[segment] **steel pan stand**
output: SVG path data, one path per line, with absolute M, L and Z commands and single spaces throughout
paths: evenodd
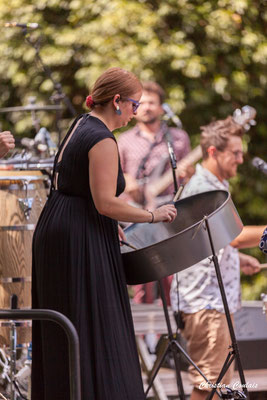
M 161 357 L 157 359 L 151 372 L 151 379 L 148 387 L 145 393 L 146 397 L 153 384 L 154 380 L 168 353 L 171 351 L 174 358 L 176 374 L 177 384 L 180 400 L 185 400 L 185 397 L 181 375 L 180 361 L 181 353 L 182 353 L 189 363 L 194 366 L 194 367 L 210 386 L 212 389 L 211 393 L 208 395 L 207 400 L 211 400 L 216 392 L 221 399 L 247 399 L 249 398 L 239 352 L 228 305 L 221 274 L 217 256 L 215 252 L 207 215 L 205 216 L 202 222 L 195 232 L 196 235 L 201 225 L 205 223 L 212 252 L 211 261 L 213 261 L 221 294 L 228 326 L 232 343 L 224 364 L 215 384 L 210 382 L 185 351 L 178 342 L 173 335 L 169 316 L 168 312 L 167 303 L 162 282 L 162 280 L 158 281 L 160 290 L 164 313 L 167 325 L 169 342 Z M 236 359 L 239 375 L 244 393 L 240 391 L 227 388 L 226 392 L 218 392 L 217 387 L 223 377 L 234 360 Z
M 170 319 L 168 311 L 167 303 L 162 280 L 158 281 L 163 308 L 164 313 L 168 331 L 168 340 L 169 342 L 161 357 L 156 360 L 154 366 L 151 371 L 151 376 L 149 384 L 146 390 L 145 394 L 146 398 L 150 390 L 157 375 L 169 352 L 173 354 L 175 365 L 176 379 L 179 396 L 180 400 L 185 400 L 185 395 L 181 376 L 180 359 L 182 353 L 189 363 L 191 363 L 208 384 L 213 385 L 197 366 L 181 346 L 174 336 L 172 331 Z M 216 389 L 215 388 L 215 392 L 220 395 Z
M 216 382 L 207 400 L 211 400 L 215 394 L 216 388 L 234 360 L 236 359 L 239 375 L 244 393 L 239 391 L 233 391 L 229 389 L 229 395 L 231 394 L 233 397 L 224 397 L 224 393 L 219 396 L 222 398 L 245 399 L 249 397 L 243 370 L 239 351 L 231 318 L 227 300 L 225 292 L 220 269 L 217 256 L 214 247 L 207 215 L 202 219 L 206 226 L 207 231 L 212 252 L 211 261 L 213 261 L 217 277 L 219 287 L 222 298 L 223 303 L 228 326 L 232 344 L 231 344 L 229 353 L 227 357 Z M 225 396 L 229 396 L 227 393 Z

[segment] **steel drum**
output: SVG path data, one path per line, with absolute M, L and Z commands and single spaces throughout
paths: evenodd
M 134 224 L 124 230 L 128 242 L 137 248 L 137 250 L 130 249 L 128 246 L 122 246 L 121 249 L 127 283 L 130 284 L 139 284 L 148 282 L 158 280 L 187 268 L 212 255 L 211 245 L 205 223 L 203 219 L 206 215 L 209 225 L 213 244 L 216 252 L 230 243 L 242 231 L 243 225 L 241 220 L 228 192 L 220 190 L 205 192 L 177 201 L 175 204 L 177 211 L 177 216 L 173 223 L 139 224 Z

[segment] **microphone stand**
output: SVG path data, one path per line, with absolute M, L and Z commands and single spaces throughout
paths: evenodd
M 168 138 L 167 140 L 167 144 L 169 153 L 170 162 L 172 170 L 173 179 L 174 187 L 174 196 L 175 196 L 178 190 L 177 178 L 176 177 L 177 162 L 173 147 L 171 142 Z
M 164 290 L 163 279 L 158 281 L 158 282 L 161 299 L 168 332 L 168 343 L 162 355 L 158 356 L 150 373 L 150 381 L 146 390 L 145 394 L 146 398 L 160 369 L 163 364 L 165 359 L 170 351 L 172 353 L 175 365 L 176 381 L 180 400 L 185 400 L 185 396 L 183 384 L 181 374 L 181 352 L 187 360 L 193 364 L 206 381 L 209 381 L 202 373 L 186 353 L 176 339 L 172 331 L 170 319 L 168 311 L 166 296 Z M 178 190 L 178 185 L 176 176 L 175 172 L 177 168 L 176 158 L 172 144 L 170 138 L 168 134 L 166 134 L 167 144 L 168 148 L 171 167 L 172 169 L 174 185 L 174 198 L 178 197 L 178 193 L 181 194 L 181 190 Z
M 53 78 L 52 73 L 49 67 L 45 65 L 40 55 L 39 40 L 33 42 L 29 37 L 29 33 L 27 27 L 23 27 L 22 32 L 24 36 L 27 43 L 34 48 L 35 52 L 35 58 L 40 64 L 46 76 L 50 79 L 53 84 L 55 92 L 56 93 L 51 96 L 51 100 L 56 104 L 60 104 L 61 101 L 63 101 L 67 108 L 74 118 L 77 114 L 73 106 L 70 100 L 67 96 L 63 91 L 61 83 L 58 82 Z M 59 121 L 61 117 L 61 111 L 56 111 L 56 124 L 59 135 L 58 140 L 58 145 L 61 140 L 61 130 L 59 126 Z

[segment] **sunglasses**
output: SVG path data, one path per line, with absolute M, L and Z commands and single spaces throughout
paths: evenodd
M 135 113 L 140 105 L 140 102 L 130 98 L 125 98 L 126 102 L 127 101 L 133 102 L 132 103 L 133 112 Z

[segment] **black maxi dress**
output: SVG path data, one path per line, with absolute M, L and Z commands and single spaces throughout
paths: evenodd
M 71 137 L 64 150 L 61 162 L 57 164 L 57 155 L 54 168 L 58 173 L 58 187 L 56 191 L 53 186 L 48 200 L 39 219 L 33 238 L 33 256 L 32 307 L 50 309 L 61 312 L 73 322 L 78 332 L 80 343 L 82 392 L 82 400 L 140 400 L 145 398 L 144 394 L 128 295 L 119 246 L 117 221 L 99 214 L 94 205 L 89 185 L 88 152 L 97 143 L 106 138 L 116 139 L 102 121 L 86 113 L 74 121 L 59 150 L 58 155 L 79 118 L 81 122 Z M 68 400 L 70 396 L 69 384 L 68 349 L 67 339 L 60 327 L 51 322 L 36 322 L 33 325 L 32 396 L 32 400 Z M 118 169 L 117 196 L 124 190 L 125 182 L 119 162 Z

